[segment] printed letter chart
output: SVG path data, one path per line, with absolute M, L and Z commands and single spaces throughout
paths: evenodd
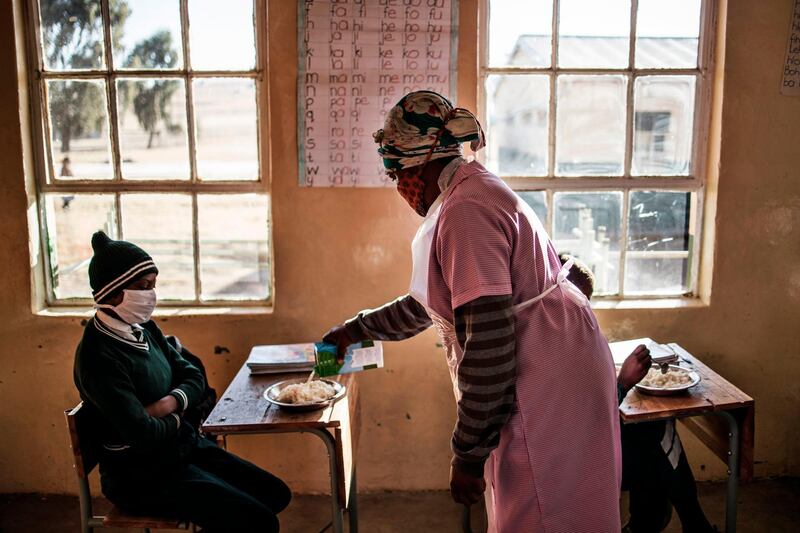
M 453 99 L 455 91 L 455 70 L 457 0 L 298 0 L 298 149 L 300 185 L 324 187 L 384 187 L 391 183 L 385 175 L 372 133 L 383 127 L 386 114 L 404 94 L 417 90 L 432 90 Z
M 783 68 L 781 90 L 781 94 L 785 95 L 796 96 L 800 95 L 800 0 L 794 0 L 790 17 L 790 24 L 785 62 Z

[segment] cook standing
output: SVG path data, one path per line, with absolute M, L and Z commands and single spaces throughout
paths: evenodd
M 484 132 L 475 116 L 434 92 L 420 91 L 405 95 L 388 114 L 384 128 L 374 134 L 388 175 L 397 181 L 397 191 L 423 219 L 412 245 L 413 267 L 409 293 L 378 309 L 365 311 L 329 331 L 324 340 L 343 346 L 362 339 L 399 340 L 411 337 L 434 324 L 444 345 L 457 399 L 457 421 L 452 435 L 451 492 L 457 503 L 477 503 L 486 488 L 484 477 L 491 485 L 490 526 L 500 533 L 526 531 L 571 532 L 619 532 L 620 444 L 615 372 L 608 345 L 583 294 L 566 279 L 571 265 L 561 266 L 556 250 L 532 209 L 497 177 L 479 163 L 461 158 L 461 143 L 470 141 L 473 151 L 485 146 Z

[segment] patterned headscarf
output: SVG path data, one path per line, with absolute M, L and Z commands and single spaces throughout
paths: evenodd
M 443 95 L 430 91 L 416 91 L 406 95 L 392 108 L 387 116 L 384 127 L 373 134 L 375 142 L 381 144 L 377 152 L 382 156 L 385 168 L 389 170 L 397 170 L 418 166 L 429 160 L 462 154 L 460 143 L 471 141 L 470 148 L 475 152 L 485 145 L 485 136 L 479 121 L 472 112 L 462 108 L 455 108 Z

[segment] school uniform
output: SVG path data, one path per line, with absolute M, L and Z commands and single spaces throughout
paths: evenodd
M 276 514 L 288 505 L 291 496 L 288 487 L 275 476 L 219 448 L 209 440 L 199 437 L 191 424 L 182 420 L 179 412 L 160 418 L 150 417 L 143 407 L 169 394 L 174 396 L 182 413 L 201 399 L 205 385 L 201 372 L 185 360 L 169 343 L 153 321 L 131 326 L 101 311 L 87 323 L 75 357 L 74 379 L 85 407 L 93 416 L 93 440 L 98 446 L 102 490 L 108 499 L 121 508 L 135 513 L 156 514 L 184 519 L 203 527 L 205 531 L 279 531 Z

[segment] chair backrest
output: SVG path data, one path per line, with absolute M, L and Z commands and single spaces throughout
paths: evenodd
M 90 437 L 90 420 L 88 420 L 88 413 L 82 402 L 70 409 L 65 410 L 65 414 L 68 427 L 76 472 L 79 478 L 87 478 L 98 462 L 97 456 L 98 456 L 96 447 Z

